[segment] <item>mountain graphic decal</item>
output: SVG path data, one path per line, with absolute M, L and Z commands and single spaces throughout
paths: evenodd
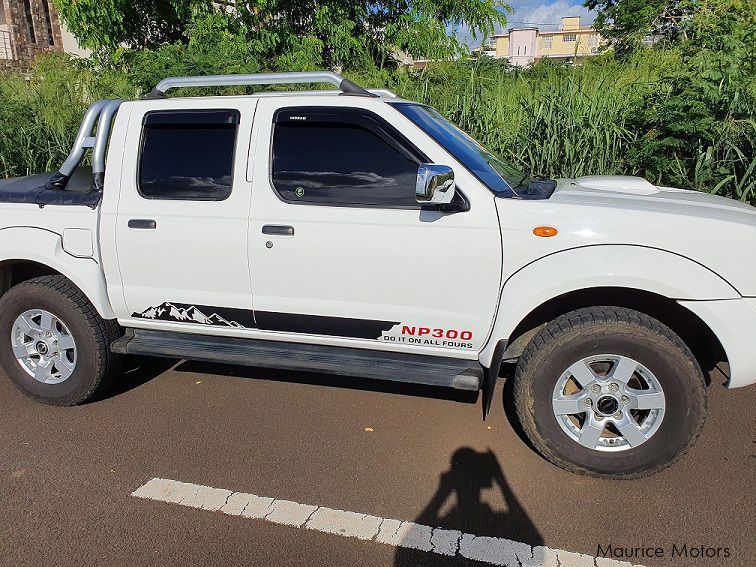
M 165 302 L 157 306 L 150 307 L 141 312 L 134 312 L 131 316 L 137 318 L 176 322 L 190 323 L 215 326 L 224 326 L 244 329 L 249 328 L 234 319 L 240 318 L 246 322 L 251 318 L 251 312 L 239 309 L 225 309 L 168 302 Z M 219 311 L 224 313 L 227 317 L 222 316 Z M 233 317 L 239 314 L 243 317 Z

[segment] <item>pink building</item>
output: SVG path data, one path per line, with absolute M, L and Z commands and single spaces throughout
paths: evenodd
M 535 61 L 538 35 L 539 30 L 536 28 L 525 28 L 511 29 L 509 33 L 509 49 L 508 54 L 509 62 L 515 66 L 526 66 L 531 64 Z

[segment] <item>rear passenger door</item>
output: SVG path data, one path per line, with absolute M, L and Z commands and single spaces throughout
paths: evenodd
M 253 189 L 250 228 L 250 250 L 256 322 L 260 330 L 283 339 L 473 358 L 485 339 L 495 309 L 501 270 L 501 239 L 492 195 L 472 184 L 462 170 L 458 172 L 458 185 L 471 210 L 456 213 L 422 210 L 414 198 L 418 164 L 430 161 L 451 165 L 442 149 L 427 140 L 412 141 L 392 124 L 406 120 L 408 129 L 416 127 L 385 103 L 377 102 L 375 111 L 351 106 L 345 97 L 334 98 L 339 106 L 303 106 L 262 99 L 258 107 L 255 135 L 257 149 L 251 174 Z
M 217 106 L 198 100 L 189 103 L 194 108 L 174 107 L 182 103 L 162 101 L 158 109 L 134 110 L 130 119 L 142 128 L 130 127 L 127 147 L 138 148 L 138 152 L 125 156 L 116 224 L 116 245 L 124 300 L 131 326 L 166 328 L 196 328 L 206 332 L 237 332 L 254 327 L 247 242 L 250 187 L 245 175 L 253 107 L 235 106 L 223 101 L 216 102 Z

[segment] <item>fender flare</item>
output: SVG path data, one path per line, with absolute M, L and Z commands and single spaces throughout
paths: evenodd
M 98 263 L 92 258 L 77 258 L 64 251 L 61 235 L 45 229 L 30 227 L 12 227 L 0 230 L 0 264 L 9 261 L 32 261 L 48 267 L 58 272 L 73 282 L 91 302 L 104 320 L 117 318 L 108 299 L 105 277 Z
M 592 245 L 560 251 L 531 262 L 510 276 L 503 285 L 495 318 L 486 344 L 480 353 L 479 360 L 484 367 L 490 367 L 496 345 L 499 341 L 507 340 L 518 325 L 535 309 L 550 300 L 570 292 L 602 287 L 625 288 L 650 292 L 675 300 L 707 300 L 740 299 L 740 295 L 732 285 L 712 270 L 684 256 L 656 248 L 634 245 Z

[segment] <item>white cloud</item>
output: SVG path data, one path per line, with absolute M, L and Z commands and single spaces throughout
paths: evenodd
M 582 6 L 582 4 L 569 1 L 570 0 L 556 0 L 558 1 L 536 5 L 529 5 L 515 6 L 515 12 L 510 18 L 510 22 L 521 25 L 521 22 L 528 22 L 538 24 L 559 24 L 562 17 L 567 16 L 581 16 L 581 25 L 587 25 L 592 23 L 595 17 L 595 13 Z

